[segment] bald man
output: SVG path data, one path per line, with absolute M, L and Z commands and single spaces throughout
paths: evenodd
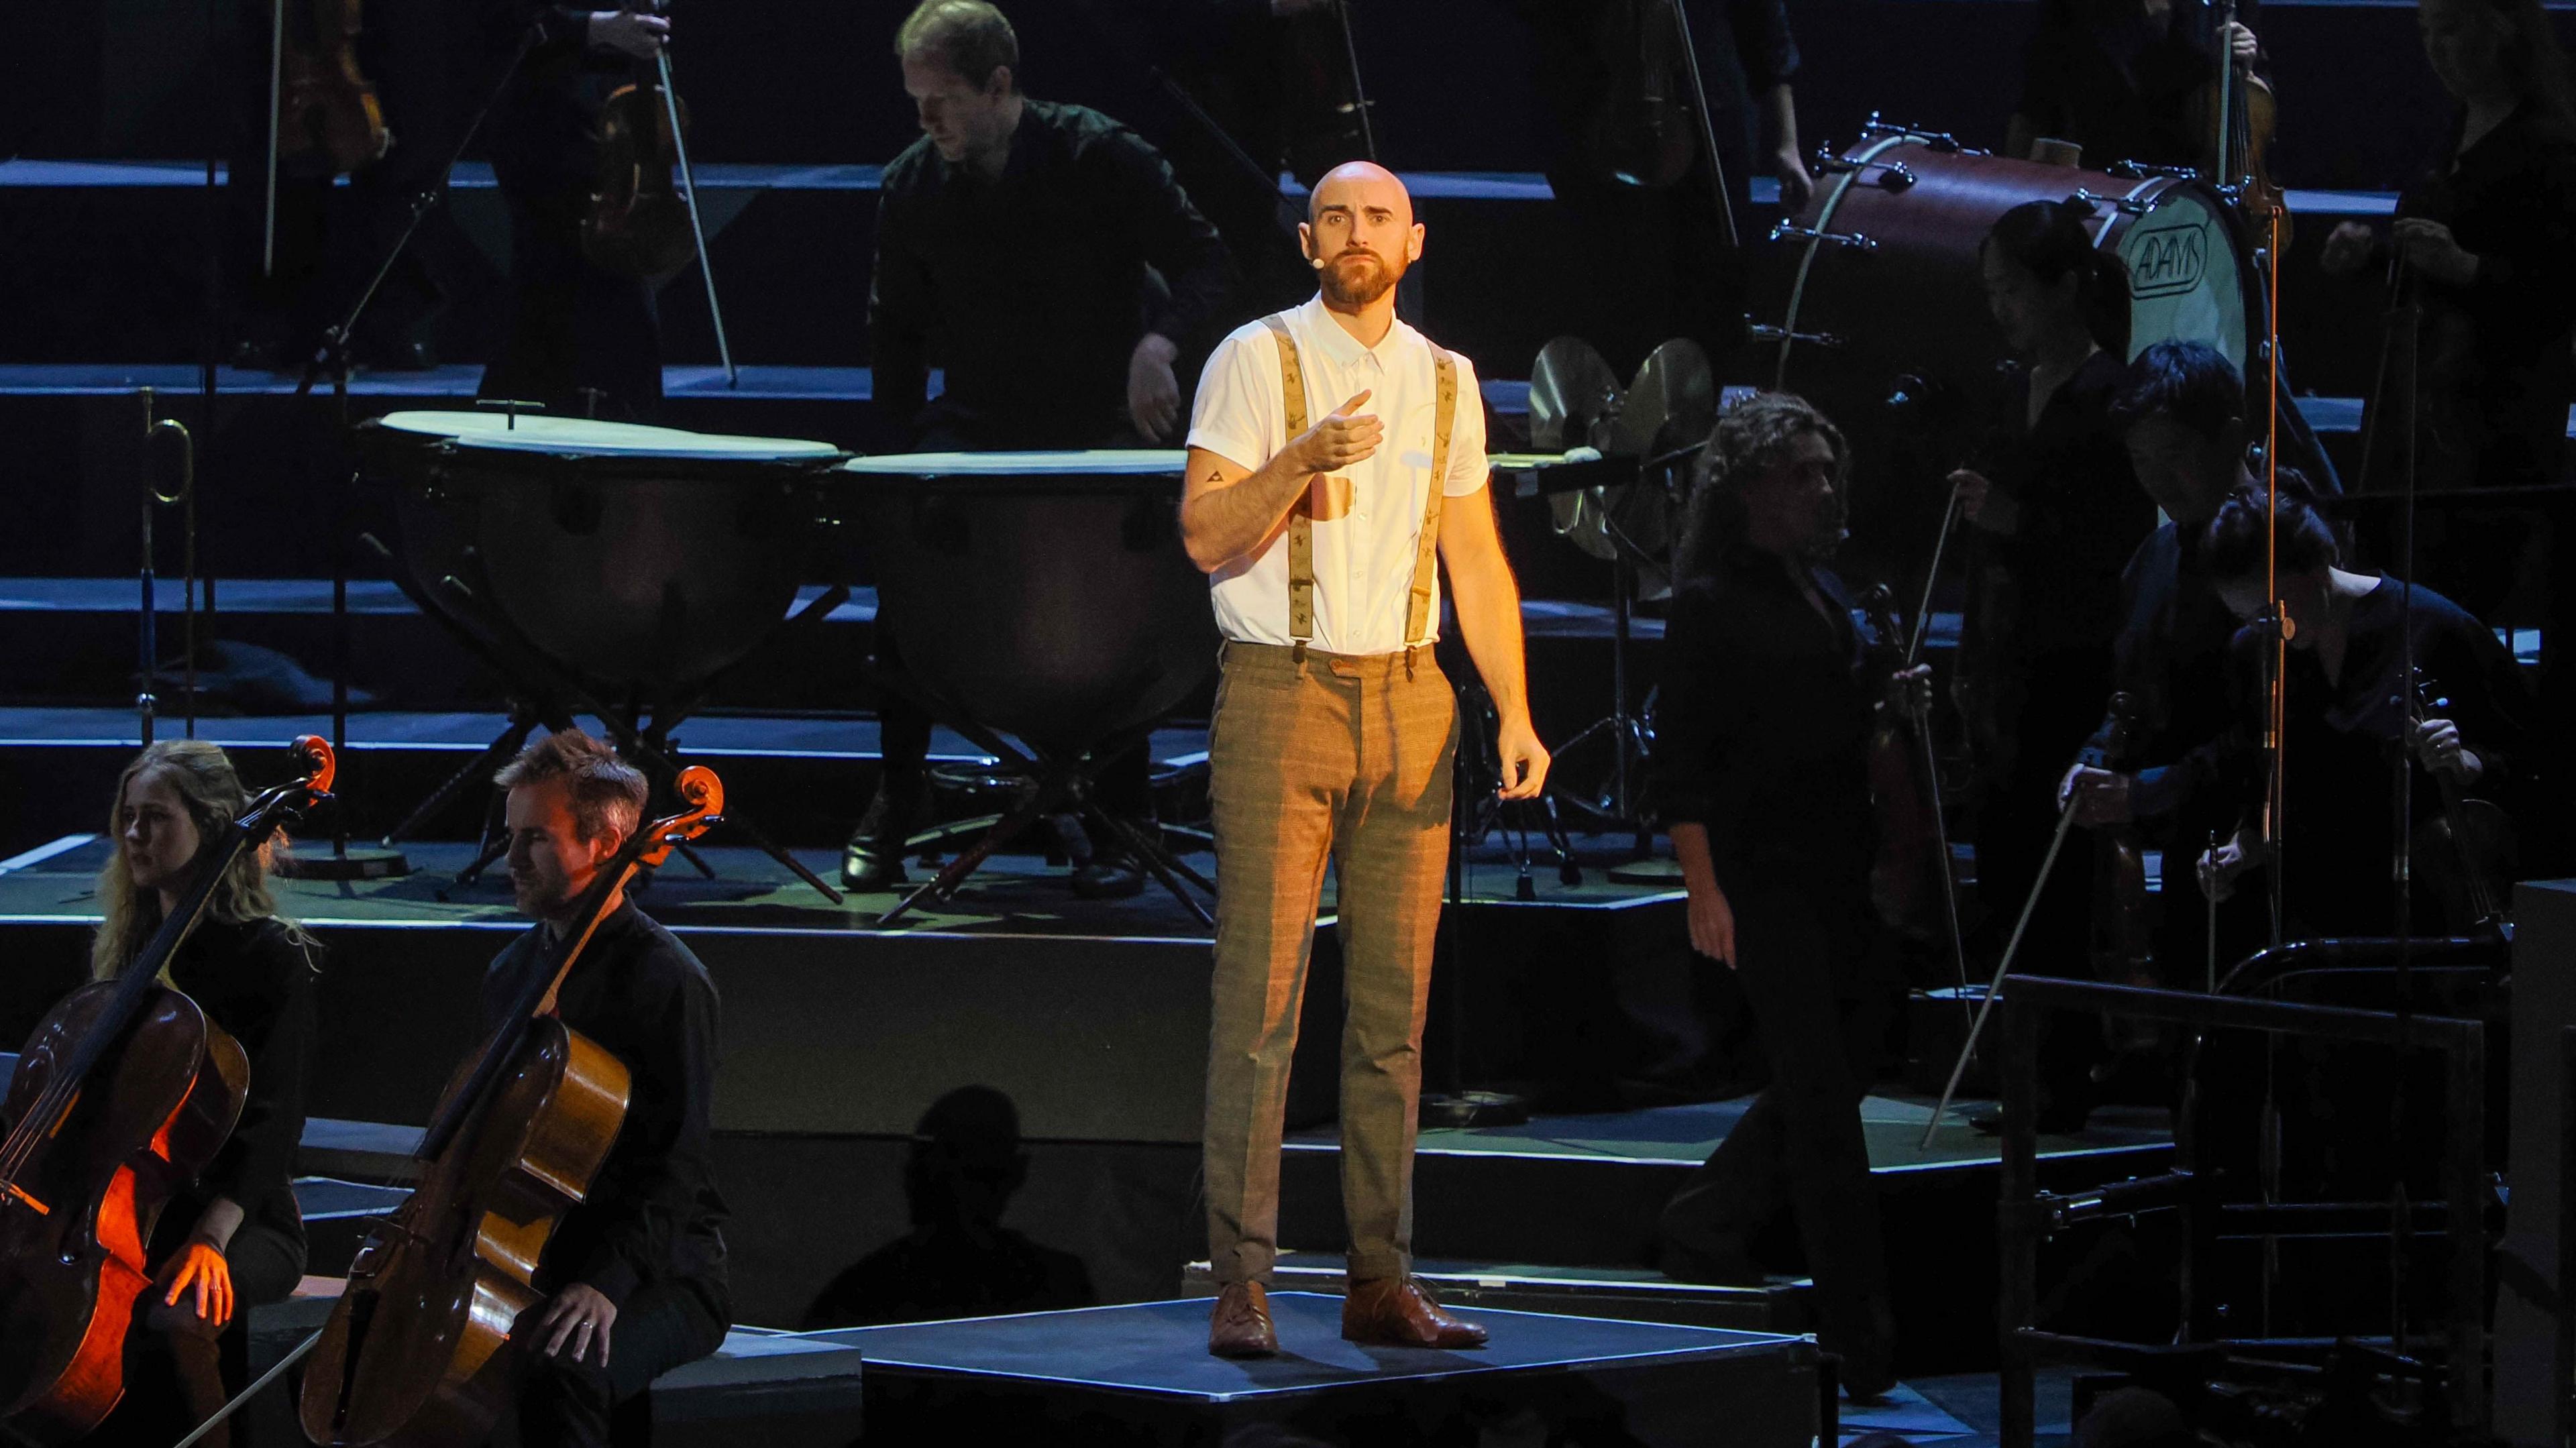
M 1221 1290 L 1211 1321 L 1210 1352 L 1236 1358 L 1278 1351 L 1264 1288 L 1274 1260 L 1283 1108 L 1325 862 L 1338 860 L 1337 917 L 1346 973 L 1341 1079 L 1342 1185 L 1350 1238 L 1343 1336 L 1355 1342 L 1447 1348 L 1482 1346 L 1485 1331 L 1446 1314 L 1410 1273 L 1411 1185 L 1423 1022 L 1445 862 L 1457 714 L 1450 684 L 1432 655 L 1441 615 L 1435 555 L 1445 562 L 1463 641 L 1498 710 L 1504 798 L 1535 798 L 1549 766 L 1527 712 L 1519 599 L 1488 499 L 1483 412 L 1473 369 L 1394 317 L 1394 287 L 1425 241 L 1402 183 L 1377 166 L 1352 162 L 1319 181 L 1298 241 L 1322 288 L 1315 300 L 1236 329 L 1210 357 L 1196 395 L 1181 523 L 1188 553 L 1211 576 L 1214 610 L 1227 643 L 1209 751 L 1219 887 L 1204 1147 L 1211 1258 Z

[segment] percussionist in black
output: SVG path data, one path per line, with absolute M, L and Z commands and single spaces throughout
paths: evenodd
M 589 945 L 559 988 L 561 1022 L 615 1055 L 631 1075 L 630 1098 L 616 1142 L 583 1201 L 564 1214 L 541 1258 L 533 1281 L 550 1299 L 516 1329 L 531 1368 L 520 1402 L 521 1440 L 530 1445 L 608 1443 L 613 1407 L 641 1392 L 662 1372 L 710 1354 L 722 1341 L 731 1316 L 722 1225 L 727 1212 L 713 1181 L 709 1154 L 719 1001 L 703 966 L 685 945 L 623 898 L 611 902 Z M 600 867 L 638 826 L 648 791 L 642 775 L 601 742 L 573 730 L 532 744 L 496 777 L 507 795 L 511 877 L 519 911 L 541 921 L 494 960 L 480 993 L 484 1030 L 491 1030 L 528 984 Z
M 216 1411 L 248 1378 L 246 1308 L 286 1300 L 302 1277 L 306 1238 L 289 1178 L 305 1119 L 305 1097 L 315 1030 L 313 987 L 317 949 L 302 929 L 278 914 L 260 855 L 245 852 L 218 885 L 202 921 L 169 962 L 168 979 L 243 1047 L 249 1067 L 247 1092 L 232 1134 L 201 1175 L 167 1200 L 144 1253 L 155 1283 L 142 1298 L 128 1344 L 128 1391 L 87 1443 L 166 1447 Z M 103 920 L 92 947 L 93 974 L 102 981 L 120 976 L 195 880 L 199 861 L 235 821 L 248 800 L 233 767 L 219 747 L 191 739 L 151 745 L 128 766 L 119 782 L 110 835 L 118 845 L 97 882 Z M 222 1447 L 229 1429 L 218 1428 L 203 1441 Z
M 1172 443 L 1186 410 L 1173 364 L 1184 348 L 1202 339 L 1232 284 L 1233 270 L 1221 239 L 1177 184 L 1162 157 L 1125 126 L 1090 109 L 1028 98 L 1017 90 L 1018 41 L 1007 19 L 983 0 L 925 0 L 898 31 L 896 50 L 925 134 L 885 169 L 869 310 L 876 415 L 892 449 L 1073 449 Z M 845 854 L 843 876 L 853 889 L 872 890 L 902 881 L 901 842 L 927 815 L 928 717 L 895 698 L 881 704 L 883 770 L 875 799 Z M 1142 746 L 1102 768 L 1098 794 L 1113 815 L 1149 819 L 1146 752 Z M 1074 878 L 1081 894 L 1113 898 L 1142 890 L 1143 872 L 1122 854 L 1105 849 Z M 903 672 L 880 628 L 878 667 L 891 676 Z M 931 364 L 945 368 L 942 395 L 926 397 Z
M 1686 1281 L 1761 1281 L 1746 1254 L 1748 1238 L 1785 1208 L 1794 1219 L 1820 1299 L 1820 1340 L 1845 1358 L 1843 1383 L 1857 1398 L 1881 1393 L 1892 1381 L 1887 1276 L 1860 1109 L 1899 986 L 1881 971 L 1869 890 L 1876 826 L 1867 780 L 1867 752 L 1878 691 L 1863 676 L 1849 602 L 1837 578 L 1814 563 L 1841 539 L 1847 458 L 1840 432 L 1799 398 L 1763 393 L 1722 415 L 1692 513 L 1668 628 L 1653 785 L 1685 876 L 1692 946 L 1735 969 L 1754 1012 L 1772 1072 L 1770 1084 L 1663 1212 L 1663 1270 Z
M 2234 723 L 2227 647 L 2239 626 L 2204 567 L 2203 527 L 2232 492 L 2255 481 L 2247 466 L 2246 393 L 2239 372 L 2214 348 L 2202 342 L 2161 342 L 2146 349 L 2130 365 L 2111 410 L 2141 485 L 2169 517 L 2140 545 L 2121 574 L 2122 623 L 2114 644 L 2112 689 L 2128 698 L 2128 746 L 2122 758 L 2110 757 L 2116 722 L 2108 712 L 2060 785 L 2060 800 L 2082 793 L 2075 821 L 2086 828 L 2136 821 L 2173 862 L 2189 858 L 2234 828 L 2235 800 L 2210 786 L 2213 758 L 2200 747 Z M 2182 963 L 2200 960 L 2206 950 L 2203 902 L 2178 867 L 2165 873 L 2155 925 L 2155 954 L 2167 983 L 2183 983 Z

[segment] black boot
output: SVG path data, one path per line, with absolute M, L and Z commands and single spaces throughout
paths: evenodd
M 921 827 L 930 813 L 927 776 L 883 774 L 867 811 L 846 845 L 840 874 L 844 885 L 854 892 L 871 893 L 905 883 L 903 860 L 907 838 Z

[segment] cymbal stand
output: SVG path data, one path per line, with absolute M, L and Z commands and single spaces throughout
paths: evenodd
M 1630 667 L 1633 644 L 1634 600 L 1640 586 L 1637 559 L 1652 554 L 1623 532 L 1605 508 L 1602 527 L 1613 543 L 1612 574 L 1613 633 L 1611 650 L 1613 711 L 1579 731 L 1555 751 L 1562 758 L 1597 735 L 1607 735 L 1613 755 L 1608 799 L 1579 799 L 1552 778 L 1548 788 L 1590 814 L 1603 815 L 1634 830 L 1634 854 L 1640 859 L 1652 854 L 1652 829 L 1641 803 L 1642 787 L 1653 749 L 1651 732 L 1642 718 L 1631 713 Z M 1649 479 L 1689 466 L 1706 444 L 1695 443 L 1640 463 L 1637 481 L 1628 486 L 1647 486 Z
M 183 714 L 186 736 L 194 739 L 197 701 L 195 637 L 197 584 L 196 563 L 195 449 L 190 429 L 174 418 L 155 418 L 156 390 L 146 386 L 138 390 L 143 412 L 144 463 L 140 521 L 139 687 L 136 700 L 141 745 L 148 748 L 155 740 L 158 672 L 155 507 L 182 507 L 184 616 L 183 649 Z M 177 439 L 180 481 L 175 492 L 164 492 L 153 477 L 149 450 L 152 443 L 163 436 Z
M 384 251 L 370 277 L 337 324 L 323 332 L 317 350 L 307 359 L 294 394 L 300 400 L 313 396 L 317 383 L 327 371 L 331 385 L 331 434 L 345 440 L 349 429 L 350 346 L 356 327 L 446 191 L 448 179 L 516 75 L 539 37 L 533 22 L 523 30 L 515 48 L 477 110 L 456 138 L 435 182 L 415 197 L 405 226 Z M 349 677 L 354 653 L 349 588 L 357 474 L 352 468 L 335 493 L 333 608 L 334 632 L 333 703 L 333 746 L 344 756 L 347 751 Z M 280 850 L 276 864 L 279 873 L 314 878 L 371 878 L 408 873 L 408 864 L 400 852 L 385 845 L 351 852 L 346 798 L 334 800 L 331 855 L 327 859 Z M 308 455 L 308 471 L 318 471 L 325 461 L 318 440 Z

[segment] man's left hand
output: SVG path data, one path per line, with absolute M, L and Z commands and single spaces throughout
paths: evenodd
M 2415 724 L 2413 741 L 2418 759 L 2427 771 L 2444 775 L 2462 784 L 2474 783 L 2482 772 L 2482 763 L 2474 753 L 2465 748 L 2460 732 L 2454 722 L 2446 719 L 2424 719 Z
M 1528 718 L 1523 715 L 1502 720 L 1498 730 L 1497 749 L 1503 779 L 1498 798 L 1509 801 L 1535 799 L 1543 788 L 1551 760 L 1549 753 L 1538 739 Z
M 2464 287 L 2474 284 L 2478 271 L 2478 258 L 2460 246 L 2450 228 L 2442 223 L 2418 217 L 2400 218 L 2392 225 L 2392 238 L 2405 262 L 2430 278 L 2453 286 Z
M 585 1284 L 575 1283 L 557 1294 L 538 1323 L 537 1333 L 545 1338 L 543 1350 L 548 1357 L 560 1356 L 569 1342 L 571 1362 L 580 1363 L 595 1345 L 597 1364 L 604 1368 L 609 1364 L 611 1331 L 618 1309 L 603 1293 Z
M 2259 57 L 2259 40 L 2249 26 L 2239 22 L 2230 22 L 2224 30 L 2233 62 L 2240 70 L 2250 70 Z
M 1175 343 L 1160 334 L 1148 333 L 1140 339 L 1130 358 L 1127 395 L 1129 416 L 1136 429 L 1150 441 L 1162 441 L 1172 434 L 1180 418 L 1180 391 L 1173 364 L 1179 352 Z

